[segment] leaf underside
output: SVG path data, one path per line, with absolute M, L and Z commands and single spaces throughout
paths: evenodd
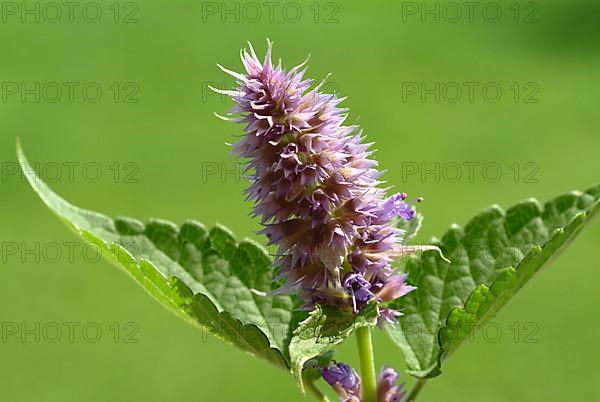
M 496 314 L 519 289 L 546 263 L 558 254 L 580 231 L 600 209 L 600 185 L 583 192 L 574 192 L 558 197 L 541 207 L 536 200 L 526 200 L 505 211 L 497 206 L 490 207 L 472 219 L 463 229 L 455 225 L 438 241 L 433 241 L 453 263 L 444 262 L 437 253 L 429 251 L 407 258 L 405 268 L 409 274 L 409 281 L 418 288 L 392 305 L 405 313 L 397 325 L 385 327 L 388 333 L 404 354 L 410 374 L 420 378 L 433 377 L 440 374 L 442 361 L 449 355 L 475 330 Z
M 290 368 L 288 350 L 291 333 L 290 324 L 298 318 L 292 297 L 283 295 L 271 296 L 263 295 L 273 290 L 273 272 L 271 260 L 264 249 L 253 241 L 246 239 L 238 243 L 227 228 L 217 225 L 209 231 L 204 225 L 195 221 L 187 221 L 179 227 L 170 222 L 156 219 L 145 224 L 130 218 L 111 219 L 101 214 L 79 208 L 70 204 L 56 194 L 37 176 L 18 145 L 17 150 L 19 159 L 30 185 L 48 207 L 67 225 L 86 241 L 98 247 L 104 257 L 122 268 L 152 296 L 160 302 L 169 310 L 185 320 L 210 332 L 225 342 L 236 346 L 249 353 L 262 358 L 286 370 Z

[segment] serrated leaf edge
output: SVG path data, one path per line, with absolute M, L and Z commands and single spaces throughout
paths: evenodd
M 252 355 L 259 357 L 266 358 L 263 354 L 244 339 L 248 349 L 244 349 L 215 329 L 191 317 L 194 307 L 201 308 L 205 311 L 218 314 L 222 320 L 235 330 L 235 326 L 231 322 L 237 323 L 245 330 L 255 329 L 262 337 L 262 342 L 279 358 L 267 360 L 279 367 L 289 370 L 290 366 L 279 349 L 273 347 L 266 334 L 254 324 L 245 324 L 225 311 L 220 311 L 208 296 L 199 293 L 194 296 L 192 290 L 176 276 L 166 278 L 151 261 L 143 258 L 136 260 L 131 253 L 119 244 L 114 242 L 108 243 L 91 232 L 80 228 L 73 222 L 65 218 L 51 207 L 38 187 L 40 185 L 46 188 L 63 203 L 79 211 L 89 214 L 105 216 L 94 211 L 85 210 L 69 203 L 51 190 L 36 174 L 31 167 L 23 151 L 19 141 L 17 138 L 17 155 L 23 171 L 32 189 L 53 213 L 68 227 L 84 240 L 100 247 L 104 251 L 103 256 L 138 282 L 145 291 L 169 311 L 193 325 L 212 334 L 224 342 L 237 347 Z M 232 238 L 235 245 L 239 250 L 239 246 L 230 230 L 222 225 L 218 224 L 210 230 L 221 230 Z M 181 300 L 192 299 L 186 303 L 174 303 L 172 298 L 164 291 L 167 289 L 172 290 Z M 214 312 L 202 308 L 199 298 L 204 298 L 214 310 Z M 264 253 L 264 248 L 247 238 L 241 241 L 256 246 Z M 122 253 L 130 260 L 128 265 L 119 259 L 118 253 Z M 149 275 L 162 278 L 162 283 L 155 282 Z M 133 264 L 135 270 L 127 269 Z M 150 289 L 155 289 L 158 293 L 153 293 Z M 142 278 L 135 275 L 141 274 Z
M 584 226 L 585 222 L 593 219 L 600 208 L 600 201 L 596 201 L 587 211 L 576 214 L 565 227 L 555 229 L 546 243 L 542 246 L 533 247 L 515 268 L 509 267 L 500 270 L 499 274 L 489 287 L 483 284 L 477 286 L 468 297 L 463 306 L 455 306 L 450 310 L 443 326 L 438 331 L 438 342 L 440 349 L 435 367 L 429 369 L 433 373 L 441 372 L 442 361 L 449 356 L 448 352 L 444 347 L 443 336 L 444 332 L 456 331 L 458 327 L 457 321 L 465 322 L 464 316 L 474 317 L 477 323 L 468 333 L 463 336 L 463 340 L 493 317 L 507 303 L 512 300 L 512 296 L 508 299 L 501 301 L 500 305 L 493 309 L 494 301 L 499 299 L 503 294 L 511 289 L 511 285 L 518 285 L 512 294 L 513 296 L 519 292 L 527 282 L 527 278 L 519 286 L 518 281 L 522 268 L 536 258 L 540 258 L 546 250 L 552 249 L 553 244 L 560 242 L 556 252 L 552 252 L 540 265 L 540 268 L 547 267 L 549 262 L 557 258 L 570 242 L 574 240 Z M 481 299 L 485 300 L 486 304 L 477 303 Z M 572 192 L 572 194 L 580 196 L 581 192 Z M 455 351 L 462 343 L 462 339 L 457 347 L 451 350 Z
M 527 205 L 533 205 L 539 212 L 539 216 L 542 216 L 548 204 L 562 197 L 573 196 L 580 197 L 586 194 L 599 198 L 594 192 L 600 192 L 600 186 L 594 186 L 585 191 L 574 190 L 558 196 L 550 200 L 543 205 L 535 198 L 531 197 L 523 200 L 505 210 L 497 204 L 493 204 L 482 210 L 474 216 L 462 227 L 454 222 L 450 227 L 443 235 L 440 240 L 433 236 L 428 244 L 441 246 L 442 242 L 446 246 L 447 243 L 446 239 L 452 236 L 463 236 L 469 229 L 470 225 L 476 223 L 482 217 L 494 212 L 506 219 L 508 213 L 512 211 Z M 567 228 L 576 220 L 588 217 L 593 218 L 600 209 L 600 199 L 597 199 L 586 211 L 582 211 L 573 216 L 570 222 L 562 228 L 555 229 L 549 239 L 544 246 L 545 247 L 549 244 L 556 231 Z M 418 378 L 432 378 L 438 376 L 441 372 L 441 364 L 438 358 L 434 365 L 418 370 L 407 370 L 407 373 Z M 573 233 L 554 255 L 550 256 L 550 260 L 554 260 L 579 233 Z M 412 361 L 413 357 L 408 355 L 403 347 L 397 344 L 403 352 L 404 356 L 407 361 Z M 408 259 L 419 259 L 424 257 L 427 252 L 423 252 L 420 256 L 412 255 Z M 446 321 L 452 311 L 457 308 L 461 308 L 461 306 L 452 307 L 444 320 Z M 474 289 L 472 293 L 483 287 L 488 287 L 481 284 Z M 581 230 L 582 226 L 578 225 L 574 230 Z M 439 343 L 439 332 L 442 327 L 437 331 Z M 523 259 L 518 266 L 523 265 Z M 418 283 L 418 277 L 414 280 Z M 414 361 L 419 365 L 418 360 Z M 533 247 L 530 251 L 534 249 L 537 247 Z M 447 251 L 448 255 L 452 253 Z M 389 329 L 388 325 L 385 329 Z

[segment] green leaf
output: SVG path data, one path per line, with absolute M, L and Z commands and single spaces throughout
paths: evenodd
M 539 270 L 572 240 L 599 210 L 600 185 L 583 193 L 573 192 L 559 197 L 549 202 L 542 208 L 536 200 L 528 200 L 520 203 L 505 212 L 496 205 L 488 208 L 474 218 L 462 229 L 455 225 L 444 235 L 441 241 L 433 241 L 453 263 L 444 262 L 437 253 L 428 251 L 408 258 L 404 267 L 409 274 L 409 281 L 419 288 L 392 305 L 405 313 L 396 326 L 387 326 L 386 331 L 403 352 L 410 372 L 414 376 L 424 378 L 440 375 L 442 360 L 453 352 L 469 334 L 495 314 Z
M 293 318 L 294 304 L 290 296 L 264 296 L 272 290 L 273 272 L 270 259 L 263 248 L 251 240 L 236 241 L 231 232 L 219 224 L 209 231 L 200 222 L 188 221 L 179 226 L 163 220 L 151 220 L 147 225 L 130 218 L 111 219 L 101 214 L 73 206 L 53 192 L 36 174 L 29 164 L 18 143 L 17 152 L 24 172 L 31 186 L 49 208 L 65 223 L 86 241 L 97 246 L 104 256 L 131 275 L 148 293 L 181 318 L 212 333 L 224 341 L 287 370 L 289 366 L 288 346 Z
M 290 345 L 290 353 L 292 373 L 298 382 L 299 386 L 303 389 L 302 372 L 306 362 L 330 350 L 344 341 L 357 329 L 363 327 L 371 327 L 377 325 L 378 310 L 377 303 L 368 303 L 358 315 L 328 307 L 318 307 L 310 313 L 307 319 L 302 322 L 293 333 Z

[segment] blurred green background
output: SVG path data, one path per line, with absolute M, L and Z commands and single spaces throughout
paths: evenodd
M 205 90 L 208 83 L 224 88 L 233 82 L 216 68 L 216 62 L 239 71 L 238 51 L 250 39 L 262 56 L 267 36 L 275 42 L 274 55 L 290 68 L 311 53 L 309 76 L 319 80 L 331 71 L 329 87 L 348 97 L 349 122 L 359 121 L 378 151 L 376 155 L 389 183 L 402 191 L 424 196 L 425 225 L 417 241 L 440 235 L 454 222 L 464 224 L 474 213 L 495 202 L 505 207 L 530 196 L 544 200 L 573 189 L 584 189 L 599 182 L 600 28 L 597 0 L 477 3 L 471 15 L 465 3 L 359 1 L 227 2 L 164 1 L 75 3 L 72 12 L 61 2 L 1 2 L 0 36 L 2 96 L 0 105 L 1 217 L 0 346 L 0 400 L 13 402 L 40 401 L 303 401 L 289 375 L 198 332 L 156 304 L 131 280 L 104 261 L 92 262 L 77 239 L 48 211 L 15 171 L 14 137 L 20 136 L 30 160 L 56 191 L 74 204 L 114 216 L 159 217 L 179 223 L 191 217 L 209 224 L 224 222 L 240 237 L 248 236 L 263 242 L 241 194 L 246 185 L 238 176 L 227 145 L 242 128 L 216 119 L 211 112 L 224 112 L 232 103 Z M 448 362 L 441 377 L 432 380 L 421 396 L 423 401 L 466 402 L 600 400 L 598 291 L 599 223 L 585 232 L 566 253 L 500 313 L 486 337 L 479 335 Z M 379 363 L 403 368 L 399 350 L 379 332 L 375 337 Z M 338 359 L 355 362 L 354 341 L 341 347 Z M 66 330 L 68 323 L 78 323 L 71 343 Z M 56 343 L 52 343 L 56 323 L 64 330 Z M 464 83 L 475 83 L 472 100 Z

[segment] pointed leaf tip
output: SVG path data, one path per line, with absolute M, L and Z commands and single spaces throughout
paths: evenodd
M 131 218 L 121 217 L 114 220 L 97 212 L 81 209 L 67 202 L 51 190 L 36 174 L 29 164 L 17 139 L 17 154 L 23 170 L 31 186 L 41 199 L 59 218 L 85 241 L 95 245 L 103 256 L 127 273 L 149 294 L 170 311 L 193 325 L 203 328 L 225 342 L 238 347 L 246 352 L 264 359 L 285 370 L 290 367 L 288 356 L 289 333 L 294 314 L 294 302 L 290 296 L 269 294 L 273 278 L 272 262 L 263 249 L 245 244 L 240 247 L 231 231 L 220 223 L 208 232 L 202 223 L 187 221 L 180 227 L 169 221 L 153 219 L 146 224 Z M 264 296 L 258 297 L 256 292 L 263 292 Z

